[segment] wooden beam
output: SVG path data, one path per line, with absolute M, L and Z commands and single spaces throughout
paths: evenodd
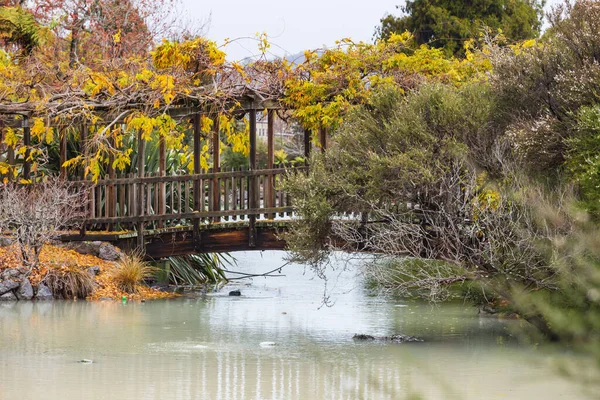
M 143 178 L 145 174 L 145 145 L 146 145 L 141 129 L 138 133 L 137 170 L 138 178 Z M 143 182 L 137 185 L 137 194 L 135 216 L 143 216 L 144 212 L 144 195 L 145 191 Z M 140 220 L 137 224 L 137 249 L 143 252 L 145 251 L 144 230 L 144 222 Z
M 143 177 L 142 179 L 136 178 L 101 179 L 96 183 L 105 185 L 110 184 L 118 184 L 139 183 L 143 181 L 145 183 L 168 182 L 178 182 L 191 181 L 197 178 L 202 179 L 211 179 L 215 176 L 221 179 L 230 178 L 234 178 L 254 176 L 285 174 L 284 170 L 277 168 L 272 169 L 250 171 L 248 170 L 240 171 L 233 171 L 214 173 L 208 173 L 184 175 L 168 176 L 164 177 L 152 176 Z M 307 167 L 295 167 L 294 170 L 305 170 Z
M 257 153 L 256 120 L 256 110 L 250 110 L 249 114 L 250 136 L 250 152 L 249 156 L 250 160 L 250 168 L 253 172 L 257 167 Z M 258 199 L 259 193 L 257 185 L 258 181 L 255 176 L 250 176 L 249 179 L 248 193 L 249 199 L 249 208 L 252 209 L 258 208 Z M 255 214 L 254 215 L 249 216 L 249 233 L 248 237 L 249 241 L 249 247 L 256 247 L 256 226 L 255 228 L 256 218 Z
M 327 148 L 327 130 L 325 127 L 321 126 L 319 128 L 319 140 L 322 153 L 323 152 L 325 152 Z
M 29 117 L 24 117 L 23 122 L 23 144 L 26 149 L 24 154 L 23 163 L 23 178 L 26 180 L 30 179 L 31 165 L 31 161 L 28 159 L 30 158 L 31 134 L 29 123 Z
M 304 151 L 305 161 L 307 165 L 310 157 L 311 149 L 311 133 L 310 129 L 305 129 L 304 132 Z
M 4 125 L 5 127 L 4 121 L 0 120 L 0 154 L 1 156 L 4 152 L 5 147 L 4 140 Z
M 93 224 L 100 224 L 109 223 L 113 224 L 122 223 L 158 221 L 189 219 L 198 220 L 209 218 L 233 216 L 255 216 L 269 213 L 289 213 L 293 212 L 293 207 L 288 207 L 261 208 L 253 209 L 232 210 L 220 211 L 188 212 L 178 213 L 161 216 L 155 214 L 132 217 L 101 217 L 90 219 L 89 218 L 88 223 Z
M 89 132 L 88 127 L 86 123 L 82 123 L 81 130 L 79 148 L 80 154 L 83 155 L 84 159 L 87 159 L 88 153 L 88 138 Z M 85 168 L 82 167 L 81 170 L 80 177 L 82 180 L 85 179 Z
M 164 136 L 161 135 L 159 138 L 159 176 L 163 178 L 166 174 L 166 144 Z M 166 183 L 161 181 L 158 185 L 158 213 L 161 215 L 166 213 Z M 159 223 L 159 228 L 165 227 L 164 226 L 161 220 Z
M 200 166 L 201 142 L 200 144 L 201 124 L 201 115 L 197 112 L 193 118 L 193 153 L 194 157 L 193 162 L 194 169 L 193 174 L 197 175 L 201 173 Z M 201 189 L 201 179 L 195 178 L 193 182 L 193 198 L 194 212 L 198 212 L 203 204 L 204 202 L 203 195 L 201 199 L 202 190 Z M 193 244 L 194 248 L 199 248 L 201 238 L 199 228 L 200 219 L 194 219 L 193 222 L 193 232 L 192 230 Z
M 116 188 L 115 184 L 110 184 L 107 186 L 106 213 L 108 217 L 116 217 L 116 207 L 117 203 L 116 198 Z M 109 157 L 107 170 L 109 179 L 116 179 L 116 171 L 113 165 L 114 161 L 114 155 L 110 153 Z M 109 132 L 109 138 L 111 147 L 115 147 L 115 140 L 110 131 Z M 107 226 L 108 231 L 112 231 L 115 227 L 110 224 Z
M 65 128 L 60 129 L 59 135 L 60 139 L 59 152 L 59 175 L 60 179 L 66 180 L 67 176 L 67 169 L 63 165 L 67 160 L 67 133 Z
M 213 172 L 217 173 L 220 172 L 220 136 L 219 116 L 218 114 L 214 117 L 214 121 L 212 135 L 213 168 Z M 219 211 L 221 207 L 221 195 L 220 182 L 219 178 L 215 176 L 212 183 L 213 195 L 212 193 L 213 207 L 213 211 Z M 220 220 L 216 218 L 212 221 L 217 222 Z
M 274 169 L 274 130 L 275 110 L 268 110 L 267 115 L 267 138 L 268 154 L 267 169 Z M 275 203 L 275 176 L 267 176 L 267 184 L 265 189 L 266 204 L 265 206 L 269 208 L 274 207 Z M 275 215 L 270 215 L 269 218 L 275 218 Z

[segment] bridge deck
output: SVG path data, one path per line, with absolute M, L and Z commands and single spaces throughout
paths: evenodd
M 255 233 L 254 244 L 250 239 L 249 221 L 225 222 L 202 225 L 198 226 L 198 234 L 194 236 L 194 227 L 190 225 L 186 226 L 153 229 L 144 231 L 143 236 L 145 251 L 148 258 L 153 259 L 160 259 L 165 257 L 208 252 L 228 252 L 250 250 L 281 250 L 285 248 L 285 241 L 280 237 L 290 220 L 266 220 L 256 222 L 254 229 Z M 124 250 L 129 250 L 138 247 L 138 231 L 112 232 L 105 231 L 103 232 L 87 232 L 83 234 L 65 234 L 60 239 L 64 241 L 103 241 L 110 242 Z

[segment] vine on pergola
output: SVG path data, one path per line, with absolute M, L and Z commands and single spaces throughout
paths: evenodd
M 196 110 L 201 113 L 200 129 L 207 137 L 216 123 L 228 144 L 237 152 L 248 153 L 248 124 L 238 120 L 243 113 L 241 100 L 249 97 L 286 108 L 303 127 L 315 133 L 321 128 L 335 129 L 353 105 L 367 103 L 374 88 L 394 84 L 409 91 L 429 79 L 458 85 L 485 78 L 490 66 L 483 52 L 476 50 L 472 42 L 466 44 L 466 59 L 447 58 L 441 51 L 424 46 L 415 47 L 411 34 L 394 35 L 388 40 L 371 44 L 344 39 L 331 49 L 305 52 L 303 59 L 296 63 L 266 57 L 269 46 L 265 33 L 257 38 L 261 55 L 256 61 L 244 64 L 227 61 L 225 52 L 213 41 L 200 37 L 177 41 L 164 40 L 146 55 L 122 53 L 119 57 L 113 56 L 73 65 L 66 51 L 56 51 L 60 46 L 40 45 L 58 39 L 39 25 L 39 32 L 44 31 L 43 39 L 33 49 L 26 51 L 7 34 L 3 35 L 5 45 L 0 55 L 0 115 L 27 118 L 31 129 L 32 144 L 26 145 L 17 127 L 4 126 L 1 144 L 14 149 L 17 156 L 28 158 L 34 171 L 43 156 L 45 147 L 59 140 L 60 134 L 78 135 L 82 125 L 90 127 L 86 151 L 65 162 L 63 167 L 83 166 L 87 175 L 98 181 L 109 162 L 115 169 L 124 169 L 130 162 L 131 149 L 122 148 L 127 135 L 138 132 L 145 141 L 161 136 L 168 148 L 190 152 L 183 145 L 186 131 L 191 125 L 189 115 L 176 117 L 178 110 Z M 18 172 L 0 158 L 0 174 L 17 176 Z M 203 169 L 210 168 L 208 146 L 203 146 L 200 163 Z M 118 47 L 123 39 L 119 30 L 112 38 L 113 44 Z M 186 158 L 192 166 L 192 154 Z

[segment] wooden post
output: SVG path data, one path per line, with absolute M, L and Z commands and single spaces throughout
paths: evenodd
M 193 118 L 193 152 L 194 156 L 193 163 L 194 170 L 193 173 L 197 175 L 201 173 L 200 166 L 200 158 L 201 150 L 200 146 L 201 122 L 201 117 L 199 113 L 196 113 Z M 193 182 L 194 212 L 199 212 L 200 210 L 201 204 L 204 200 L 201 194 L 202 191 L 200 187 L 201 183 L 199 179 L 195 178 Z M 200 250 L 201 242 L 200 232 L 199 228 L 200 220 L 199 218 L 194 218 L 193 223 L 193 238 L 194 248 L 198 251 Z
M 251 109 L 249 113 L 250 137 L 250 149 L 249 158 L 251 171 L 255 171 L 257 166 L 256 151 L 257 144 L 256 141 L 256 109 Z M 257 187 L 257 177 L 253 175 L 249 178 L 248 194 L 249 192 L 249 209 L 253 211 L 258 208 L 258 199 L 259 191 Z M 249 216 L 249 247 L 256 247 L 256 229 L 255 224 L 257 215 L 253 214 Z
M 84 159 L 87 159 L 88 153 L 88 133 L 89 135 L 88 127 L 86 123 L 82 123 L 81 128 L 79 151 L 83 155 Z M 93 214 L 95 209 L 94 198 L 94 190 L 93 186 L 86 192 L 87 206 L 85 212 L 87 217 L 93 218 Z M 85 172 L 85 168 L 82 167 L 80 173 L 80 178 L 82 181 L 86 179 Z M 87 224 L 83 223 L 81 229 L 81 237 L 85 236 L 86 230 L 86 225 Z
M 5 148 L 4 141 L 4 121 L 0 120 L 0 154 L 1 156 L 4 152 L 4 146 Z
M 67 169 L 63 165 L 67 160 L 67 139 L 66 128 L 62 128 L 59 134 L 60 135 L 59 158 L 59 164 L 60 162 L 59 171 L 59 178 L 66 181 L 67 175 Z
M 304 146 L 305 164 L 308 165 L 309 157 L 310 159 L 311 147 L 311 132 L 309 129 L 305 129 L 304 132 Z
M 274 169 L 274 127 L 275 111 L 269 108 L 267 116 L 268 120 L 267 119 L 268 155 L 267 169 Z M 275 206 L 275 175 L 267 175 L 267 183 L 265 192 L 266 196 L 266 207 L 271 208 Z M 275 218 L 275 214 L 271 214 L 268 218 Z
M 138 178 L 143 178 L 145 174 L 145 143 L 141 129 L 138 133 L 138 149 L 137 160 Z M 135 216 L 143 216 L 144 212 L 144 184 L 140 181 L 137 188 L 137 200 Z M 137 224 L 137 246 L 138 250 L 144 252 L 145 248 L 144 231 L 144 222 L 140 220 Z
M 80 143 L 79 148 L 80 146 L 80 154 L 82 154 L 85 160 L 86 158 L 87 160 L 88 152 L 88 135 L 89 133 L 87 124 L 83 123 L 81 127 Z M 80 177 L 82 180 L 85 179 L 85 170 L 83 167 L 81 170 Z
M 27 180 L 30 179 L 31 164 L 30 157 L 30 151 L 31 139 L 29 121 L 29 117 L 25 116 L 23 120 L 23 143 L 26 149 L 24 154 L 23 165 L 23 179 Z
M 0 156 L 4 153 L 5 149 L 4 140 L 4 121 L 0 120 Z M 0 178 L 0 182 L 2 182 L 2 178 L 1 180 Z
M 323 152 L 325 152 L 327 147 L 327 130 L 325 127 L 321 126 L 319 128 L 319 139 L 322 153 Z
M 117 206 L 116 197 L 116 187 L 114 183 L 112 183 L 107 186 L 107 196 L 106 203 L 107 217 L 116 217 L 116 204 Z M 109 179 L 116 179 L 116 172 L 113 166 L 114 159 L 114 155 L 111 154 L 109 157 L 107 170 Z M 113 224 L 108 224 L 107 229 L 108 231 L 112 231 L 114 227 Z M 113 147 L 115 143 L 114 138 L 110 137 L 110 142 Z
M 166 177 L 166 144 L 164 136 L 161 135 L 159 139 L 159 177 Z M 158 185 L 158 211 L 159 215 L 166 215 L 166 183 L 162 180 Z M 164 228 L 164 221 L 160 219 L 158 224 L 159 228 Z
M 220 139 L 219 134 L 220 132 L 219 119 L 217 114 L 213 126 L 212 139 L 213 161 L 213 172 L 216 173 L 220 172 Z M 214 177 L 213 180 L 213 193 L 212 197 L 213 201 L 213 205 L 212 209 L 215 211 L 221 211 L 221 204 L 220 199 L 221 197 L 220 182 L 218 178 Z M 219 222 L 220 218 L 219 217 L 215 217 L 212 222 Z

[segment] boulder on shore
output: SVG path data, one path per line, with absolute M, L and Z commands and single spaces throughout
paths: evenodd
M 21 282 L 19 287 L 16 291 L 16 297 L 20 300 L 30 300 L 33 298 L 34 294 L 33 288 L 28 278 L 24 278 Z
M 18 300 L 14 293 L 11 291 L 8 292 L 2 295 L 0 295 L 0 302 L 9 301 L 16 301 Z
M 120 251 L 114 246 L 109 243 L 102 243 L 99 248 L 99 250 L 98 257 L 104 260 L 109 261 L 115 261 L 120 259 L 121 255 Z
M 37 288 L 35 298 L 38 300 L 52 300 L 54 299 L 52 291 L 44 284 L 39 284 Z
M 6 247 L 12 245 L 13 241 L 11 238 L 3 236 L 0 236 L 0 247 Z
M 88 255 L 98 256 L 100 248 L 103 242 L 99 241 L 82 241 L 80 242 L 70 242 L 64 245 L 65 248 L 75 251 L 81 254 Z
M 2 296 L 7 293 L 12 293 L 13 290 L 18 288 L 20 286 L 20 282 L 18 281 L 7 279 L 9 280 L 6 280 L 0 281 L 0 296 Z
M 2 281 L 13 280 L 20 281 L 20 277 L 21 279 L 24 274 L 20 269 L 16 268 L 8 268 L 3 270 L 0 274 L 0 282 Z

